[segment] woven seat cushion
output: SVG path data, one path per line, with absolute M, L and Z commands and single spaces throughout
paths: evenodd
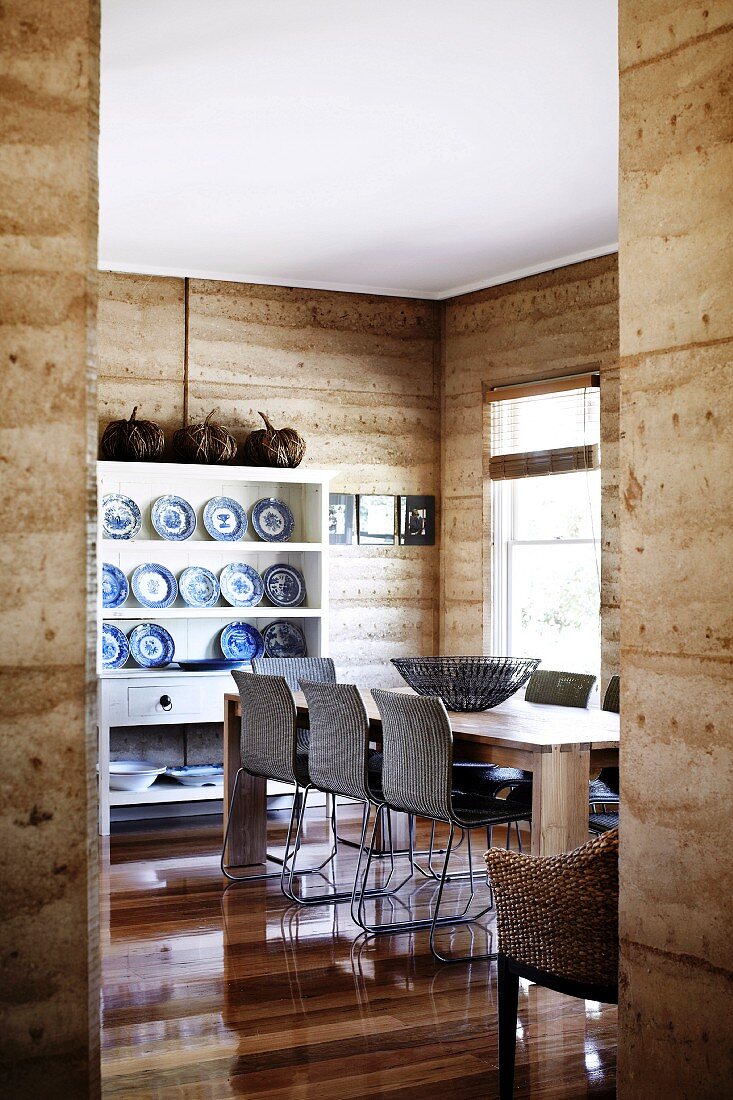
M 500 790 L 509 786 L 513 788 L 523 784 L 531 786 L 532 776 L 530 772 L 517 769 L 470 761 L 453 761 L 453 788 L 463 793 L 472 793 L 494 797 Z
M 590 782 L 589 791 L 589 802 L 592 804 L 607 804 L 618 805 L 619 801 L 619 794 L 610 787 L 599 778 Z
M 609 812 L 605 813 L 597 813 L 589 815 L 589 830 L 599 835 L 610 830 L 618 827 L 619 823 L 619 816 L 618 812 Z
M 527 805 L 509 798 L 499 799 L 488 796 L 452 791 L 452 806 L 458 820 L 475 825 L 491 825 L 504 822 L 528 819 L 529 809 Z

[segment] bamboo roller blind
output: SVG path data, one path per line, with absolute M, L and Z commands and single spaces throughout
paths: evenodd
M 599 375 L 594 372 L 563 379 L 486 390 L 485 399 L 490 406 L 491 433 L 489 471 L 492 480 L 506 480 L 595 469 L 599 467 L 600 418 Z

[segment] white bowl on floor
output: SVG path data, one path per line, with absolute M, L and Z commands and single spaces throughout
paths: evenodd
M 110 761 L 109 770 L 110 775 L 109 784 L 111 790 L 141 791 L 150 787 L 160 774 L 166 771 L 165 766 L 158 766 L 146 761 Z

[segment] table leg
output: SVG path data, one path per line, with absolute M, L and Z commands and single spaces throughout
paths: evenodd
M 109 836 L 111 831 L 110 820 L 111 815 L 110 806 L 110 727 L 103 712 L 98 725 L 98 774 L 97 778 L 98 786 L 99 812 L 99 835 L 104 836 Z
M 572 850 L 588 840 L 588 786 L 590 770 L 590 751 L 586 745 L 555 746 L 549 751 L 537 751 L 533 755 L 532 855 L 554 855 Z
M 231 808 L 232 822 L 226 863 L 229 868 L 242 867 L 264 863 L 266 858 L 266 835 L 267 811 L 266 780 L 243 774 L 240 779 L 236 800 Z M 225 713 L 224 728 L 223 827 L 226 831 L 236 776 L 240 766 L 240 720 L 236 713 L 236 703 L 227 699 Z
M 395 851 L 405 851 L 409 848 L 410 840 L 410 818 L 408 814 L 390 810 L 392 846 Z M 383 811 L 375 839 L 375 852 L 385 852 L 389 850 L 389 836 L 385 825 L 381 825 L 386 821 L 386 815 Z

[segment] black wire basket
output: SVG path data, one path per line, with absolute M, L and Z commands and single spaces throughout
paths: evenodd
M 434 695 L 440 697 L 448 709 L 465 712 L 475 712 L 493 708 L 506 700 L 524 686 L 540 663 L 537 658 L 506 658 L 487 656 L 458 656 L 454 657 L 417 657 L 391 660 L 408 685 L 421 695 Z

